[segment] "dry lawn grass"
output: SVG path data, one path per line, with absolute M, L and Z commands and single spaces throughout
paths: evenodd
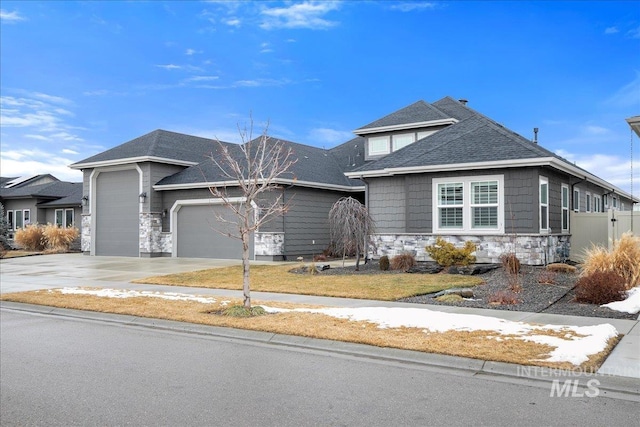
M 40 255 L 44 253 L 42 252 L 36 251 L 14 250 L 10 250 L 5 252 L 2 258 L 13 258 L 29 256 L 36 255 Z
M 292 265 L 276 266 L 259 265 L 251 267 L 251 290 L 255 291 L 350 298 L 392 301 L 402 298 L 435 292 L 454 287 L 471 287 L 482 283 L 481 279 L 469 276 L 455 275 L 388 274 L 359 274 L 347 275 L 297 274 L 289 273 Z M 150 277 L 133 281 L 138 283 L 237 290 L 242 290 L 242 274 L 241 265 L 231 267 L 217 268 L 184 273 Z
M 0 300 L 11 301 L 67 308 L 172 320 L 198 324 L 245 329 L 314 338 L 326 339 L 434 353 L 526 365 L 544 366 L 565 369 L 576 369 L 574 365 L 567 362 L 561 363 L 543 361 L 554 347 L 502 336 L 493 331 L 477 331 L 473 332 L 453 331 L 441 333 L 426 333 L 420 328 L 404 328 L 382 329 L 371 323 L 345 320 L 322 314 L 288 312 L 249 318 L 237 318 L 213 314 L 225 307 L 221 303 L 226 298 L 218 298 L 216 304 L 207 304 L 189 301 L 171 301 L 147 297 L 117 298 L 65 294 L 55 291 L 42 290 L 1 295 Z M 580 369 L 596 370 L 619 340 L 612 339 L 607 350 L 592 356 Z M 304 306 L 296 304 L 256 301 L 256 305 L 260 304 L 283 308 L 299 308 Z M 565 333 L 549 333 L 549 335 L 564 337 Z M 229 299 L 229 304 L 240 303 L 239 300 Z

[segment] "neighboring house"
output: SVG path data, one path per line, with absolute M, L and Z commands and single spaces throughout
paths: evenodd
M 571 237 L 570 210 L 582 212 L 600 212 L 608 209 L 631 210 L 634 202 L 629 194 L 538 145 L 537 136 L 530 141 L 466 106 L 466 101 L 446 97 L 432 104 L 420 101 L 353 131 L 365 140 L 365 164 L 346 173 L 347 177 L 364 180 L 366 187 L 366 204 L 377 224 L 378 233 L 375 237 L 374 257 L 410 251 L 420 259 L 429 259 L 423 247 L 434 243 L 436 235 L 459 243 L 470 239 L 478 245 L 477 257 L 480 262 L 498 262 L 502 253 L 514 251 L 525 264 L 539 265 L 568 258 Z
M 234 187 L 210 159 L 220 147 L 216 141 L 162 130 L 157 130 L 71 165 L 75 169 L 82 169 L 84 178 L 84 195 L 87 202 L 82 214 L 82 249 L 86 254 L 152 257 L 158 256 L 232 258 L 241 258 L 241 243 L 216 231 L 228 227 L 216 220 L 216 213 L 228 217 L 230 211 L 211 195 L 209 187 L 225 185 L 232 194 Z M 285 202 L 291 202 L 288 213 L 271 221 L 254 234 L 251 254 L 254 259 L 279 260 L 293 259 L 297 256 L 319 254 L 329 246 L 328 211 L 341 196 L 352 195 L 362 198 L 364 187 L 361 181 L 347 179 L 344 172 L 362 164 L 362 142 L 357 139 L 331 150 L 326 150 L 286 141 L 280 141 L 292 150 L 297 161 L 288 174 L 279 179 L 280 191 Z M 238 145 L 221 142 L 236 153 Z M 352 163 L 347 164 L 342 160 L 350 158 Z
M 31 224 L 56 224 L 62 227 L 74 227 L 81 217 L 82 183 L 64 182 L 49 174 L 45 174 L 21 178 L 0 178 L 0 201 L 4 206 L 9 232 L 9 240 L 13 239 L 15 231 Z

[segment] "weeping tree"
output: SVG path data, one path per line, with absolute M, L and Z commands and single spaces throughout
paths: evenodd
M 231 212 L 230 218 L 216 213 L 216 218 L 222 225 L 214 229 L 222 235 L 240 240 L 242 245 L 243 293 L 243 304 L 246 309 L 251 309 L 250 284 L 250 239 L 253 232 L 257 231 L 259 227 L 275 217 L 286 213 L 289 208 L 289 203 L 283 203 L 283 195 L 280 184 L 295 163 L 292 150 L 283 143 L 267 135 L 268 125 L 258 138 L 252 139 L 253 121 L 248 129 L 237 127 L 242 141 L 241 145 L 218 143 L 218 151 L 209 158 L 217 168 L 216 172 L 221 179 L 215 180 L 225 183 L 220 186 L 214 186 L 209 188 L 212 195 L 221 200 L 223 205 Z M 224 223 L 232 226 L 223 228 Z
M 356 253 L 356 271 L 359 270 L 360 259 L 365 250 L 369 235 L 375 232 L 375 223 L 369 213 L 367 208 L 357 200 L 351 197 L 343 197 L 334 203 L 329 213 L 329 221 L 331 240 L 335 248 L 336 252 L 343 254 L 343 260 L 347 253 Z

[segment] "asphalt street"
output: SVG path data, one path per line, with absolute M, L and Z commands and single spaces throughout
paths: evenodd
M 636 425 L 640 412 L 640 403 L 632 401 L 605 397 L 551 397 L 549 388 L 495 381 L 472 375 L 430 369 L 418 364 L 394 362 L 310 349 L 288 347 L 211 335 L 4 309 L 0 310 L 0 421 L 2 426 L 27 425 L 169 425 L 173 426 L 218 425 L 237 426 L 374 425 L 553 425 L 611 426 Z

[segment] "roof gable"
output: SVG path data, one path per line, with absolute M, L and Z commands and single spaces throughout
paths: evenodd
M 452 118 L 438 109 L 424 101 L 420 100 L 410 105 L 372 122 L 355 130 L 354 133 L 358 134 L 360 131 L 364 131 L 374 129 L 416 123 L 420 123 L 440 120 L 444 120 Z
M 98 154 L 70 165 L 74 168 L 80 168 L 89 166 L 93 164 L 109 162 L 116 163 L 134 159 L 138 161 L 153 160 L 162 160 L 168 163 L 183 164 L 195 164 L 204 160 L 214 150 L 217 141 L 210 139 L 173 132 L 158 129 Z M 230 144 L 225 142 L 221 143 Z

